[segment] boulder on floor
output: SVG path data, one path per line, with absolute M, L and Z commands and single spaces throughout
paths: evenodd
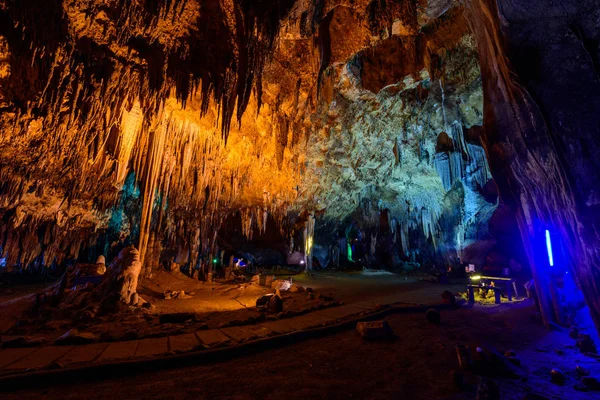
M 283 311 L 283 300 L 280 296 L 276 295 L 273 295 L 269 300 L 266 308 L 268 312 L 273 313 L 278 313 Z
M 290 281 L 286 280 L 274 280 L 271 284 L 271 288 L 275 290 L 286 291 L 290 289 L 292 285 Z
M 107 295 L 116 293 L 122 303 L 129 304 L 133 293 L 136 293 L 140 271 L 142 266 L 139 252 L 135 247 L 131 246 L 125 248 L 120 252 L 118 257 L 112 262 L 108 270 L 107 276 L 103 281 L 100 289 Z
M 289 291 L 292 293 L 303 292 L 305 291 L 304 287 L 296 283 L 295 283 L 290 286 Z

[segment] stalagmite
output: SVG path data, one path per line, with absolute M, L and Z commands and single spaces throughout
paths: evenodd
M 108 268 L 107 276 L 98 290 L 103 291 L 105 299 L 117 294 L 119 300 L 126 304 L 130 304 L 134 296 L 137 292 L 138 280 L 141 271 L 142 265 L 139 251 L 133 247 L 127 247 L 120 252 L 118 257 L 114 260 Z

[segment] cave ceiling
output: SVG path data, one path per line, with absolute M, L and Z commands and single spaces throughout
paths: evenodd
M 76 256 L 109 231 L 113 240 L 134 240 L 144 256 L 158 245 L 186 245 L 195 255 L 215 252 L 217 230 L 228 216 L 240 214 L 245 234 L 266 229 L 270 217 L 285 236 L 316 217 L 317 225 L 343 224 L 352 219 L 363 231 L 378 225 L 381 211 L 388 212 L 395 238 L 407 254 L 410 248 L 409 232 L 419 232 L 427 242 L 459 251 L 481 236 L 482 228 L 496 208 L 496 199 L 483 192 L 491 178 L 477 132 L 483 121 L 483 98 L 476 46 L 459 2 L 448 0 L 389 1 L 383 0 L 131 0 L 0 0 L 0 249 L 8 264 L 48 263 Z

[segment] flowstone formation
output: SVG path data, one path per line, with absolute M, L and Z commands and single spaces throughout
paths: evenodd
M 101 254 L 113 260 L 124 246 L 137 246 L 144 276 L 162 263 L 174 262 L 207 275 L 215 262 L 227 264 L 224 253 L 238 246 L 224 227 L 233 220 L 246 239 L 271 229 L 284 243 L 280 253 L 297 254 L 310 268 L 314 258 L 323 268 L 347 259 L 362 265 L 395 268 L 410 260 L 441 266 L 465 255 L 464 250 L 476 241 L 494 242 L 487 224 L 497 205 L 479 136 L 483 112 L 478 55 L 460 4 L 452 1 L 365 1 L 291 0 L 275 2 L 191 0 L 130 1 L 125 3 L 113 0 L 0 1 L 0 193 L 0 252 L 7 268 L 44 268 L 74 259 L 88 263 Z
M 466 34 L 441 63 L 446 69 L 435 80 L 425 68 L 404 77 L 403 81 L 381 87 L 375 94 L 366 84 L 370 72 L 362 58 L 386 57 L 388 43 L 384 42 L 359 54 L 348 62 L 331 68 L 333 87 L 332 100 L 324 111 L 324 125 L 310 138 L 307 153 L 309 172 L 303 176 L 303 186 L 313 193 L 317 209 L 322 209 L 323 215 L 316 223 L 341 226 L 343 242 L 355 239 L 344 229 L 353 223 L 359 231 L 362 258 L 374 265 L 383 264 L 387 267 L 398 266 L 402 260 L 422 261 L 436 259 L 442 266 L 447 263 L 444 257 L 462 257 L 462 250 L 475 241 L 490 239 L 487 224 L 496 208 L 494 194 L 485 198 L 486 185 L 491 179 L 483 148 L 479 145 L 477 136 L 469 137 L 482 121 L 481 90 L 478 66 L 473 57 L 474 51 L 472 38 Z M 343 258 L 349 257 L 347 247 L 344 243 L 341 248 Z M 318 247 L 323 243 L 322 233 L 314 238 Z M 458 77 L 452 76 L 452 68 L 458 69 L 462 75 Z M 319 261 L 323 266 L 328 264 L 327 256 L 322 256 Z M 453 56 L 463 64 L 453 65 Z M 382 260 L 383 253 L 392 259 Z M 388 40 L 399 43 L 395 36 Z

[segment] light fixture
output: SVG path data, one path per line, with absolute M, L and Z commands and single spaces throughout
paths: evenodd
M 480 280 L 481 278 L 481 276 L 479 275 L 474 275 L 469 278 L 472 280 Z
M 552 245 L 551 241 L 550 234 L 549 230 L 545 230 L 546 243 L 548 258 L 550 267 L 554 266 L 553 256 Z

